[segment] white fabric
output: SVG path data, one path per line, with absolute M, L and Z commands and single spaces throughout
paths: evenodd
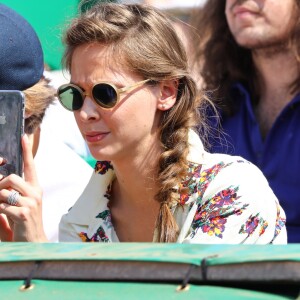
M 58 242 L 58 225 L 61 218 L 75 202 L 83 191 L 89 180 L 93 171 L 93 170 L 81 157 L 72 150 L 59 139 L 56 139 L 54 134 L 49 134 L 49 132 L 42 129 L 38 151 L 34 159 L 39 182 L 43 190 L 43 222 L 46 235 L 51 242 Z

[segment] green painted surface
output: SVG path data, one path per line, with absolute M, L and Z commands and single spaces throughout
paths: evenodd
M 69 21 L 77 15 L 79 10 L 79 5 L 80 0 L 53 0 L 49 1 L 43 0 L 2 0 L 1 3 L 10 7 L 26 18 L 36 31 L 41 41 L 44 53 L 44 60 L 51 70 L 56 70 L 61 69 L 61 60 L 63 52 L 63 48 L 61 38 L 65 28 Z M 83 10 L 88 9 L 93 4 L 97 2 L 106 2 L 103 0 L 86 0 L 86 3 L 82 5 Z M 115 0 L 110 2 L 116 2 Z
M 173 284 L 136 283 L 112 282 L 87 282 L 53 281 L 33 280 L 34 288 L 25 292 L 19 290 L 23 283 L 22 281 L 0 281 L 0 285 L 1 299 L 28 300 L 36 299 L 40 300 L 57 299 L 71 300 L 80 299 L 87 299 L 91 300 L 96 299 L 106 300 L 119 299 L 142 300 L 155 299 L 157 300 L 162 299 L 167 300 L 178 299 L 182 299 L 186 300 L 190 299 L 209 300 L 209 299 L 220 300 L 228 299 L 233 300 L 244 300 L 248 299 L 259 300 L 274 300 L 293 299 L 289 297 L 247 290 L 214 286 L 201 286 L 191 285 L 188 291 L 180 292 L 176 291 L 177 285 Z
M 96 243 L 0 243 L 0 262 L 15 261 L 54 260 L 106 260 L 139 261 L 174 262 L 200 265 L 203 258 L 207 258 L 207 265 L 214 265 L 232 263 L 254 262 L 265 261 L 300 261 L 300 244 L 294 244 L 278 246 L 272 245 L 234 245 L 200 245 L 178 244 L 133 243 L 116 243 L 112 244 Z
M 3 0 L 0 2 L 10 7 L 26 18 L 36 31 L 41 41 L 44 53 L 44 59 L 51 69 L 55 70 L 61 68 L 61 60 L 63 49 L 61 41 L 61 36 L 63 29 L 69 20 L 77 14 L 77 10 L 78 0 L 53 0 L 49 1 L 33 0 Z
M 97 161 L 96 159 L 95 159 L 91 156 L 90 156 L 86 158 L 82 158 L 85 159 L 86 162 L 93 168 L 94 168 Z
M 225 263 L 235 263 L 269 261 L 299 261 L 300 255 L 300 244 L 281 246 L 267 245 L 263 246 L 253 245 L 199 245 L 177 244 L 133 243 L 117 243 L 113 244 L 93 243 L 49 243 L 45 244 L 37 243 L 0 243 L 0 262 L 15 262 L 48 260 L 83 261 L 87 260 L 110 261 L 142 261 L 186 263 L 200 265 L 203 258 L 208 258 L 207 263 L 211 265 L 217 265 Z M 277 288 L 277 283 L 268 285 L 265 292 L 258 292 L 259 287 L 252 283 L 244 288 L 227 287 L 223 287 L 216 283 L 212 286 L 192 284 L 189 290 L 184 292 L 176 292 L 177 284 L 173 283 L 137 282 L 133 280 L 128 282 L 79 281 L 47 280 L 39 280 L 33 279 L 34 288 L 25 292 L 18 290 L 24 282 L 19 280 L 0 280 L 0 299 L 44 299 L 145 299 L 199 299 L 203 300 L 210 299 L 242 299 L 296 299 L 288 296 L 292 293 L 297 294 L 297 285 L 290 285 L 290 289 L 283 291 Z M 279 290 L 282 295 L 275 295 L 276 290 Z

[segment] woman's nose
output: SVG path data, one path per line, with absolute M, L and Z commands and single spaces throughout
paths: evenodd
M 82 120 L 82 121 L 86 121 L 95 120 L 99 119 L 100 117 L 99 111 L 97 110 L 98 106 L 97 105 L 90 97 L 91 96 L 86 95 L 85 100 L 84 98 L 83 104 L 80 110 L 79 111 L 79 115 Z

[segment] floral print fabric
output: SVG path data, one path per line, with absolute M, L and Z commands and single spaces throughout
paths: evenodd
M 270 243 L 279 244 L 286 243 L 285 215 L 276 198 L 263 175 L 255 166 L 239 157 L 206 153 L 200 146 L 201 158 L 198 162 L 190 162 L 187 178 L 181 183 L 187 192 L 180 195 L 178 204 L 170 208 L 181 230 L 178 239 L 178 243 L 220 244 L 224 243 L 235 244 L 245 243 L 250 244 L 266 244 Z M 111 184 L 114 177 L 113 166 L 108 162 L 97 162 L 94 175 L 91 180 L 95 185 L 89 184 L 86 190 L 68 214 L 64 216 L 60 224 L 60 241 L 105 242 L 119 242 L 118 238 L 112 224 L 110 211 L 108 206 Z

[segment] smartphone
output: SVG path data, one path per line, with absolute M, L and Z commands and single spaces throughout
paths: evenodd
M 6 163 L 0 167 L 0 174 L 7 176 L 13 173 L 22 176 L 22 170 L 23 166 L 21 138 L 24 132 L 24 120 L 25 102 L 25 98 L 24 94 L 20 91 L 12 90 L 0 90 L 0 156 L 6 159 Z

